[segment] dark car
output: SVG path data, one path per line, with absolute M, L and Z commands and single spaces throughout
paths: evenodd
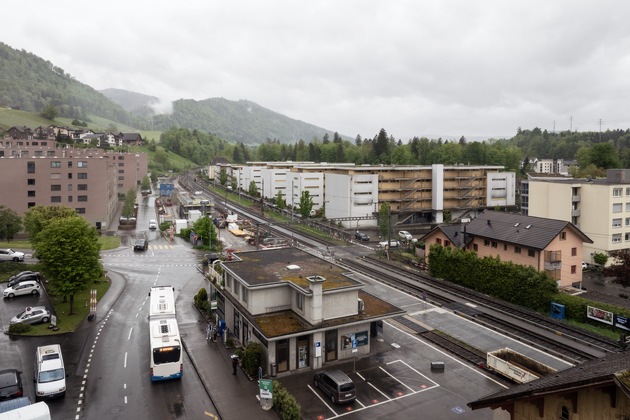
M 23 271 L 9 278 L 7 283 L 7 287 L 12 287 L 18 283 L 25 281 L 31 280 L 40 281 L 40 273 L 31 271 Z
M 148 240 L 146 239 L 138 239 L 135 243 L 133 248 L 135 252 L 136 250 L 140 251 L 146 251 L 148 248 Z
M 355 239 L 361 241 L 369 241 L 370 239 L 368 235 L 364 233 L 357 231 L 356 230 L 354 237 L 355 235 Z
M 0 371 L 0 401 L 2 401 L 22 397 L 23 395 L 23 390 L 21 376 L 21 371 L 14 369 L 4 369 Z
M 335 370 L 331 371 L 323 371 L 319 372 L 314 375 L 314 383 L 316 387 L 320 389 L 331 399 L 332 403 L 345 403 L 350 402 L 356 399 L 356 387 L 353 381 L 345 373 L 340 370 Z

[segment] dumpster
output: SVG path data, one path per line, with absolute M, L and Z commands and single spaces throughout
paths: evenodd
M 271 366 L 271 376 L 274 377 L 276 376 L 277 370 L 277 365 L 276 363 L 272 363 Z

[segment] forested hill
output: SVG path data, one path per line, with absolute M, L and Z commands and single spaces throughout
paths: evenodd
M 46 106 L 53 105 L 58 111 L 60 116 L 84 120 L 88 120 L 88 114 L 96 115 L 126 124 L 131 122 L 130 114 L 122 108 L 91 87 L 80 82 L 62 69 L 47 61 L 31 53 L 14 49 L 0 41 L 0 105 L 35 113 L 41 112 Z

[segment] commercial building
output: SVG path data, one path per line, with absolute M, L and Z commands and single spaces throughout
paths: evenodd
M 229 261 L 215 261 L 209 268 L 209 277 L 214 280 L 210 295 L 216 303 L 216 314 L 219 319 L 225 321 L 231 333 L 244 346 L 253 341 L 260 343 L 266 348 L 268 368 L 272 374 L 305 369 L 317 369 L 331 362 L 369 354 L 372 341 L 377 334 L 382 320 L 404 314 L 404 310 L 388 303 L 364 291 L 364 285 L 355 274 L 303 250 L 291 247 L 238 253 Z

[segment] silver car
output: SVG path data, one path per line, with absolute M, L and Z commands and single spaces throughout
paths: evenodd
M 21 252 L 12 250 L 13 249 L 0 249 L 0 261 L 12 261 L 16 262 L 20 261 L 24 261 L 25 254 Z
M 10 320 L 10 325 L 17 324 L 28 324 L 45 323 L 49 322 L 50 318 L 50 312 L 43 306 L 36 306 L 34 307 L 28 307 L 23 311 L 15 316 Z
M 16 296 L 25 295 L 36 295 L 40 293 L 40 286 L 38 282 L 33 280 L 28 280 L 26 281 L 22 281 L 12 286 L 8 287 L 3 290 L 3 294 L 4 298 L 12 298 Z

